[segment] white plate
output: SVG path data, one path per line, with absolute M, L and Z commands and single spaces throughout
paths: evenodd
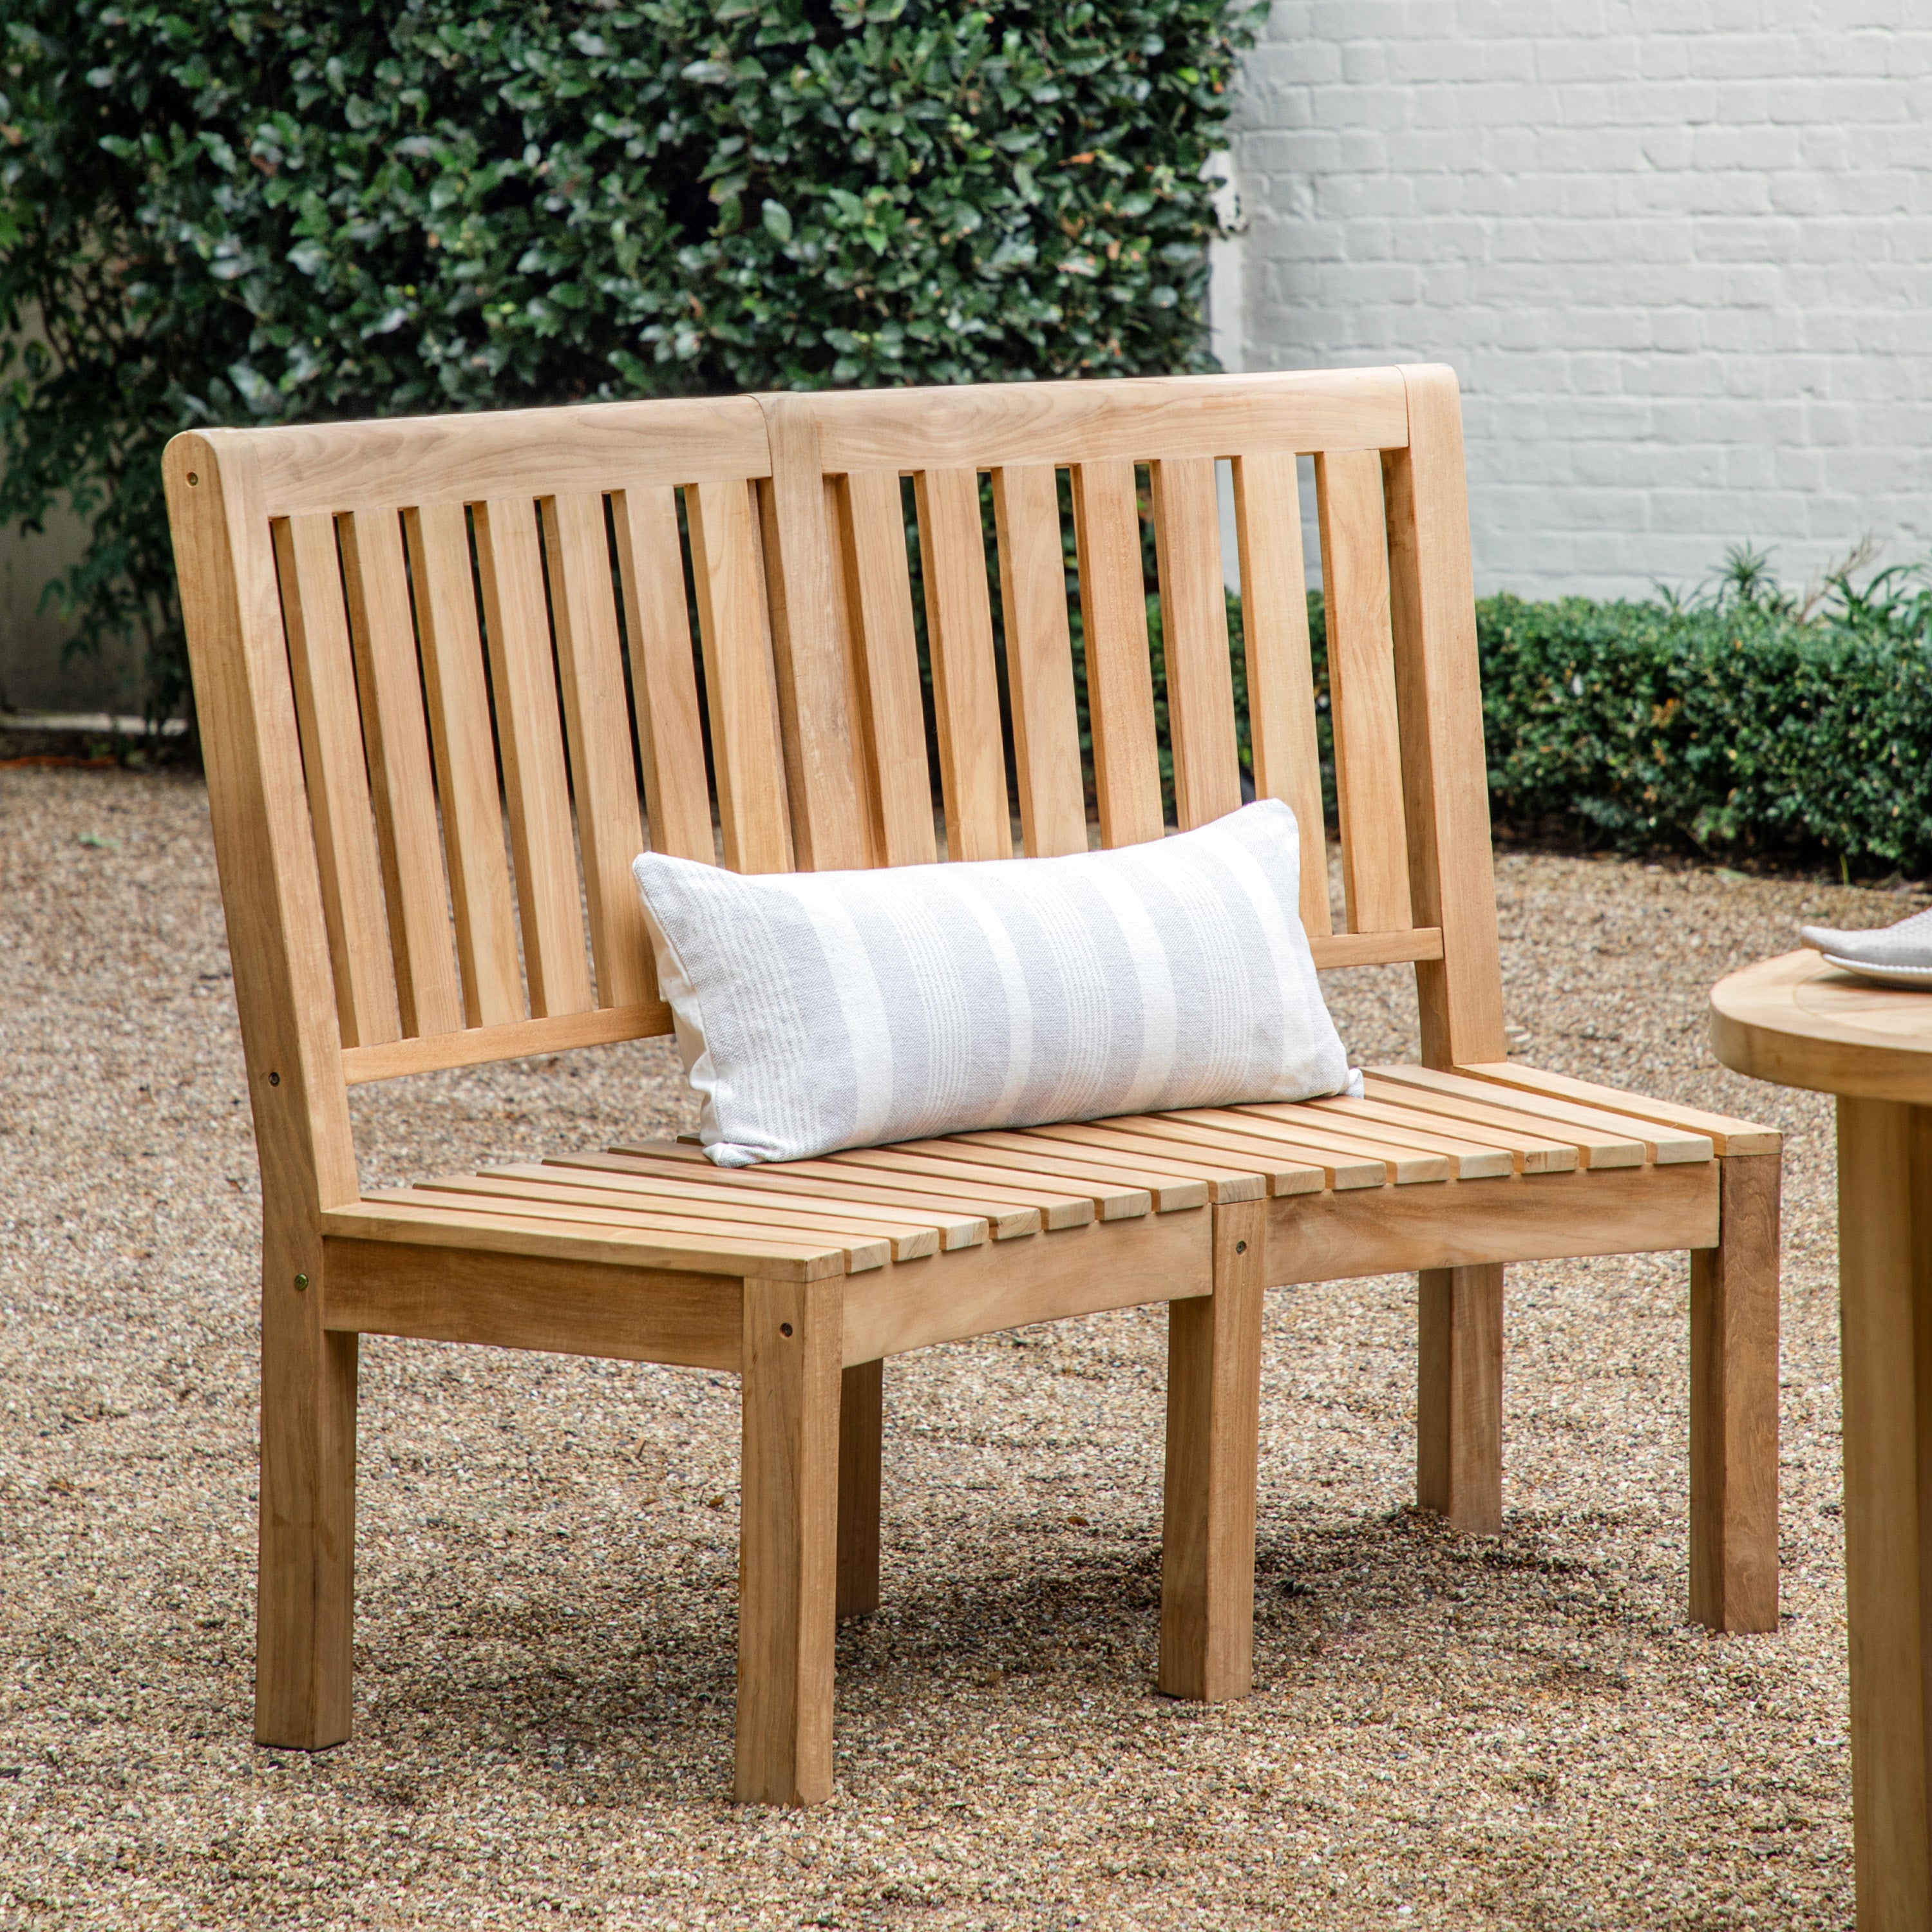
M 1932 991 L 1932 967 L 1891 967 L 1860 962 L 1827 953 L 1822 956 L 1829 964 L 1879 983 L 1918 990 Z

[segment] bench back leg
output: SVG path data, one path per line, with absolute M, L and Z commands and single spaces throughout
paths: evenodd
M 1246 1696 L 1252 1688 L 1255 1555 L 1261 1346 L 1267 1203 L 1257 1200 L 1214 1207 L 1214 1293 L 1169 1302 L 1169 1354 L 1159 1688 L 1167 1695 L 1219 1702 Z
M 880 1603 L 880 1524 L 883 1418 L 883 1362 L 876 1360 L 847 1367 L 843 1372 L 839 1414 L 837 1585 L 836 1615 L 840 1619 L 871 1614 Z
M 1778 1627 L 1778 1521 L 1780 1156 L 1773 1154 L 1724 1156 L 1720 1162 L 1720 1245 L 1692 1252 L 1690 1263 L 1690 1616 L 1708 1628 L 1731 1632 L 1771 1631 Z
M 350 1735 L 358 1336 L 322 1328 L 322 1263 L 271 1234 L 265 1244 L 260 1480 L 256 1738 L 261 1744 L 317 1749 L 343 1742 Z
M 1458 1529 L 1476 1534 L 1496 1534 L 1502 1528 L 1502 1395 L 1503 1360 L 1503 1268 L 1500 1263 L 1422 1271 L 1418 1276 L 1418 1500 L 1420 1508 L 1442 1514 Z
M 739 1802 L 800 1804 L 820 1802 L 831 1796 L 843 1281 L 838 1276 L 806 1284 L 749 1278 L 743 1284 L 741 1544 L 735 1794 Z

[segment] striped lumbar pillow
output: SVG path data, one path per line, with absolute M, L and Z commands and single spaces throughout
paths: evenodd
M 1261 801 L 1196 831 L 1142 845 L 1072 856 L 750 877 L 670 856 L 646 853 L 633 866 L 688 1076 L 703 1100 L 700 1136 L 714 1162 L 730 1167 L 939 1134 L 1240 1102 L 1295 1100 L 1347 1090 L 1352 1079 L 1298 914 L 1299 844 L 1293 813 L 1279 801 Z

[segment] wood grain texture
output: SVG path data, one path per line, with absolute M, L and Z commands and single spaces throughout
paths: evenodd
M 1212 1288 L 1210 1216 L 1204 1210 L 1128 1221 L 1096 1222 L 1084 1227 L 976 1248 L 906 1266 L 892 1263 L 846 1281 L 845 1324 L 847 1364 L 1040 1322 L 1209 1294 Z
M 1192 830 L 1238 809 L 1242 803 L 1222 560 L 1215 465 L 1210 458 L 1160 460 L 1151 466 L 1151 482 L 1176 814 L 1180 830 Z
M 774 393 L 757 399 L 766 416 L 771 476 L 759 490 L 776 670 L 797 865 L 802 869 L 854 868 L 869 862 L 871 840 L 859 726 L 859 694 L 839 594 L 842 573 L 832 535 L 834 523 L 820 460 L 817 419 L 806 398 Z
M 520 498 L 489 501 L 475 506 L 474 526 L 504 785 L 507 797 L 530 1013 L 538 1018 L 586 1012 L 594 1004 L 584 938 L 578 868 L 534 500 Z
M 1171 1303 L 1159 1684 L 1166 1694 L 1214 1702 L 1243 1698 L 1252 1690 L 1256 1500 L 1266 1208 L 1258 1202 L 1213 1208 L 1213 1294 Z
M 976 464 L 982 468 L 1045 460 L 1074 464 L 1238 456 L 1246 452 L 1397 447 L 1408 439 L 1407 412 L 1398 370 L 1385 368 L 1104 381 L 1081 380 L 826 392 L 809 398 L 820 430 L 822 459 L 828 471 Z
M 1078 577 L 1096 789 L 1102 845 L 1109 848 L 1160 838 L 1164 832 L 1135 471 L 1130 460 L 1078 465 L 1072 472 Z
M 1156 1214 L 1206 1204 L 1206 1184 L 1150 1166 L 1141 1168 L 1128 1163 L 1102 1165 L 1080 1157 L 1079 1150 L 1062 1148 L 1049 1152 L 1040 1144 L 1013 1136 L 1009 1145 L 991 1135 L 928 1144 L 958 1150 L 976 1164 L 1035 1174 L 1046 1186 L 1064 1186 L 1070 1181 L 1091 1192 L 1100 1212 L 1106 1217 L 1105 1203 L 1118 1189 L 1130 1188 L 1145 1192 Z
M 341 1038 L 351 1046 L 394 1040 L 400 1032 L 379 850 L 374 832 L 349 632 L 344 604 L 334 520 L 326 515 L 278 520 L 273 530 L 290 668 Z
M 819 1802 L 832 1795 L 834 1636 L 836 1600 L 843 1284 L 832 1280 L 806 1284 L 749 1277 L 743 1283 L 742 1490 L 735 1796 L 740 1802 L 794 1805 Z
M 632 694 L 651 850 L 701 862 L 714 862 L 716 856 L 674 490 L 664 487 L 614 492 L 612 511 L 631 665 Z
M 1645 1143 L 1628 1130 L 1610 1125 L 1584 1125 L 1509 1108 L 1501 1096 L 1485 1100 L 1466 1097 L 1454 1090 L 1438 1090 L 1427 1082 L 1453 1078 L 1435 1074 L 1431 1070 L 1403 1069 L 1386 1074 L 1371 1071 L 1364 1079 L 1367 1097 L 1450 1122 L 1466 1121 L 1481 1129 L 1498 1131 L 1504 1144 L 1518 1145 L 1518 1136 L 1526 1135 L 1555 1138 L 1567 1144 L 1577 1157 L 1575 1163 L 1594 1168 L 1640 1166 L 1647 1156 Z
M 1409 846 L 1410 904 L 1416 922 L 1442 927 L 1445 949 L 1441 964 L 1418 969 L 1418 989 L 1424 1063 L 1444 1067 L 1502 1058 L 1503 1014 L 1460 404 L 1454 372 L 1442 366 L 1403 368 L 1411 431 L 1406 447 L 1382 446 L 1393 630 Z
M 332 1334 L 364 1333 L 736 1371 L 739 1366 L 742 1322 L 740 1277 L 500 1252 L 463 1245 L 430 1246 L 334 1237 L 327 1240 L 323 1324 Z
M 1928 1554 L 1932 1547 L 1932 1109 L 1899 1102 L 1846 1096 L 1838 1102 L 1838 1155 L 1846 1567 L 1854 1846 L 1858 1924 L 1862 1932 L 1924 1932 L 1932 1923 L 1932 1649 L 1928 1649 Z
M 697 485 L 685 493 L 711 724 L 711 743 L 725 864 L 740 873 L 778 872 L 792 869 L 793 851 L 776 689 L 764 608 L 764 574 L 750 484 L 742 481 Z
M 1720 1166 L 1720 1231 L 1717 1247 L 1693 1252 L 1690 1260 L 1690 1607 L 1692 1619 L 1718 1631 L 1774 1631 L 1778 1622 L 1778 1466 L 1780 1156 L 1774 1154 L 1729 1157 Z
M 1413 924 L 1396 677 L 1390 638 L 1390 596 L 1380 460 L 1372 451 L 1351 450 L 1318 454 L 1316 461 L 1339 814 L 1347 922 L 1352 931 L 1405 929 Z
M 434 786 L 413 618 L 399 518 L 394 508 L 354 509 L 337 518 L 368 766 L 388 910 L 398 999 L 405 1034 L 428 1036 L 450 1032 L 464 1025 L 463 1003 L 454 953 L 437 802 Z
M 1643 1140 L 1652 1160 L 1710 1158 L 1710 1152 L 1725 1156 L 1778 1152 L 1782 1136 L 1774 1129 L 1514 1063 L 1501 1061 L 1458 1067 L 1456 1074 L 1502 1091 L 1510 1104 L 1556 1119 L 1573 1118 L 1580 1109 L 1586 1122 L 1614 1121 Z
M 1710 1163 L 1526 1176 L 1296 1196 L 1269 1203 L 1268 1274 L 1270 1286 L 1497 1262 L 1688 1250 L 1714 1246 L 1718 1232 L 1718 1164 Z
M 1879 986 L 1828 964 L 1821 954 L 1804 949 L 1747 968 L 1721 980 L 1711 993 L 1710 1037 L 1716 1056 L 1726 1066 L 1774 1084 L 1921 1106 L 1932 1105 L 1932 1027 L 1924 996 L 1919 990 Z M 1768 1151 L 1778 1143 L 1773 1131 L 1736 1123 L 1713 1128 L 1728 1152 Z
M 616 403 L 256 429 L 222 429 L 202 433 L 211 460 L 246 462 L 254 476 L 264 517 L 332 511 L 347 502 L 375 500 L 393 503 L 458 504 L 555 492 L 682 484 L 762 476 L 768 463 L 765 423 L 755 398 L 738 397 Z
M 1010 817 L 977 471 L 964 468 L 920 470 L 914 480 L 948 854 L 952 860 L 982 860 L 1012 857 Z
M 1232 466 L 1242 597 L 1242 622 L 1253 782 L 1256 796 L 1282 799 L 1294 810 L 1300 838 L 1300 913 L 1306 931 L 1316 938 L 1331 932 L 1325 831 L 1296 463 L 1292 453 L 1274 452 L 1238 458 Z
M 1483 1535 L 1501 1533 L 1502 1512 L 1504 1268 L 1498 1263 L 1418 1272 L 1418 1504 L 1442 1515 L 1460 1530 Z
M 380 1045 L 344 1049 L 340 1057 L 343 1080 L 349 1085 L 458 1066 L 668 1034 L 674 1030 L 669 1006 L 659 1002 L 635 1007 L 598 1008 L 578 1013 L 472 1028 L 423 1040 L 398 1040 Z
M 883 1362 L 876 1360 L 847 1366 L 842 1371 L 839 1418 L 836 1615 L 840 1620 L 871 1614 L 880 1604 L 880 1527 L 883 1438 Z
M 886 865 L 934 862 L 937 857 L 924 719 L 898 474 L 894 470 L 848 475 L 841 480 L 838 493 L 839 545 L 848 619 L 853 628 L 859 701 L 872 816 L 879 842 L 878 860 Z
M 541 508 L 576 826 L 588 908 L 597 1005 L 602 1007 L 633 1006 L 657 999 L 658 993 L 640 903 L 629 867 L 643 847 L 643 824 L 628 722 L 604 499 L 599 493 L 545 497 Z
M 460 503 L 406 509 L 404 522 L 414 592 L 418 650 L 434 754 L 466 1027 L 491 1027 L 523 1020 L 526 1010 L 488 696 L 484 675 L 466 514 Z
M 1009 692 L 1024 850 L 1028 856 L 1057 856 L 1086 851 L 1088 836 L 1056 470 L 1048 464 L 1030 464 L 997 469 L 992 479 Z
M 374 1198 L 323 1211 L 319 1232 L 323 1235 L 431 1247 L 448 1247 L 667 1271 L 744 1274 L 756 1266 L 775 1279 L 814 1280 L 844 1274 L 849 1262 L 847 1247 L 823 1240 L 791 1240 L 746 1231 L 739 1237 L 704 1233 L 658 1233 L 640 1228 L 446 1207 L 420 1195 L 404 1199 Z

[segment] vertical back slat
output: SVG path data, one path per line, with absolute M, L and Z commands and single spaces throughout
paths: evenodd
M 401 1029 L 389 951 L 379 854 L 371 815 L 358 704 L 333 519 L 325 513 L 277 520 L 273 532 L 284 622 L 343 1045 L 380 1044 L 398 1038 Z
M 1358 932 L 1407 929 L 1412 925 L 1399 728 L 1390 628 L 1387 544 L 1378 452 L 1354 450 L 1316 455 L 1316 466 L 1340 820 L 1348 928 Z
M 475 506 L 475 525 L 501 758 L 508 806 L 531 1013 L 542 1017 L 590 1010 L 593 1003 L 583 936 L 580 901 L 534 502 L 519 497 L 490 500 Z
M 807 398 L 779 394 L 760 397 L 772 473 L 757 486 L 796 863 L 808 869 L 849 868 L 866 866 L 873 853 L 855 677 L 845 633 L 837 627 L 838 566 L 820 463 L 818 425 Z
M 1134 468 L 1129 460 L 1112 460 L 1078 464 L 1072 470 L 1079 582 L 1097 800 L 1102 843 L 1110 848 L 1159 838 L 1164 831 Z
M 1177 820 L 1180 830 L 1192 829 L 1239 808 L 1241 800 L 1214 464 L 1209 457 L 1156 462 L 1151 472 L 1165 666 Z
M 625 700 L 623 675 L 602 494 L 575 493 L 543 499 L 542 509 L 578 838 L 584 876 L 598 1002 L 602 1006 L 632 1006 L 657 997 L 655 975 L 640 901 L 628 868 L 643 846 L 642 825 Z
M 389 908 L 398 997 L 404 1034 L 421 1037 L 456 1030 L 464 1024 L 463 1004 L 452 944 L 446 882 L 400 522 L 394 508 L 363 508 L 346 512 L 338 520 L 372 792 Z
M 1331 930 L 1326 843 L 1295 458 L 1286 453 L 1238 457 L 1232 466 L 1242 596 L 1242 618 L 1254 788 L 1257 796 L 1282 799 L 1295 813 L 1301 849 L 1300 914 L 1309 933 L 1327 935 Z
M 949 858 L 966 861 L 1011 857 L 1012 839 L 977 471 L 956 468 L 916 472 L 915 486 Z
M 1442 929 L 1443 958 L 1418 966 L 1418 988 L 1423 1058 L 1433 1066 L 1480 1064 L 1506 1055 L 1459 394 L 1454 371 L 1438 365 L 1402 369 L 1408 406 L 1408 445 L 1384 454 L 1396 667 L 1412 854 L 1410 878 L 1417 917 Z
M 418 641 L 436 774 L 466 1023 L 472 1026 L 508 1023 L 526 1016 L 514 932 L 515 912 L 504 848 L 502 814 L 478 628 L 466 515 L 461 504 L 446 503 L 406 510 L 404 519 L 414 590 Z
M 1029 856 L 1063 855 L 1087 850 L 1087 830 L 1056 473 L 1052 465 L 1042 464 L 997 469 L 992 476 L 1009 690 L 1024 849 Z
M 644 771 L 646 812 L 652 850 L 703 862 L 716 862 L 715 847 L 674 491 L 668 486 L 614 492 L 612 502 L 631 660 L 633 700 Z
M 782 736 L 764 611 L 762 566 L 749 483 L 726 482 L 690 485 L 686 497 L 712 725 L 712 743 L 726 865 L 746 873 L 789 871 L 793 862 Z
M 839 494 L 839 531 L 849 614 L 854 626 L 862 725 L 884 865 L 933 862 L 938 856 L 931 808 L 930 782 L 898 476 L 895 470 L 848 475 Z

